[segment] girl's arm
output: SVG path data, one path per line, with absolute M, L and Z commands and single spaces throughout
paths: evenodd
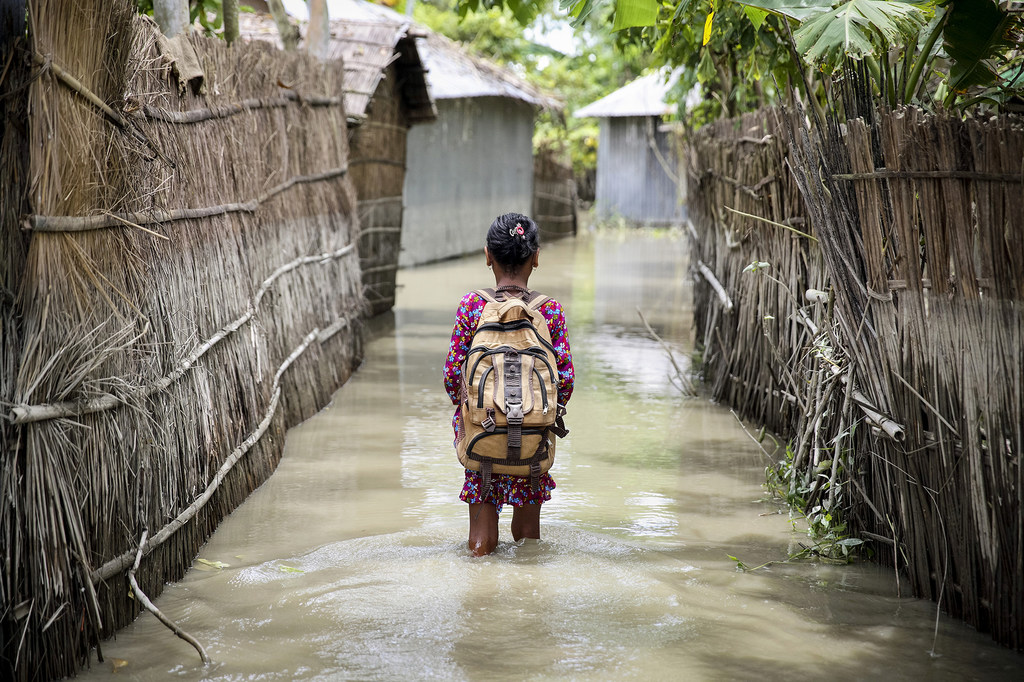
M 541 307 L 541 311 L 547 321 L 552 343 L 556 353 L 558 376 L 558 402 L 564 405 L 568 402 L 572 394 L 575 376 L 564 313 L 559 303 L 553 299 L 544 303 Z
M 476 292 L 470 292 L 464 296 L 460 302 L 450 342 L 448 355 L 444 365 L 443 378 L 444 387 L 454 405 L 459 403 L 459 393 L 462 376 L 462 368 L 485 301 Z

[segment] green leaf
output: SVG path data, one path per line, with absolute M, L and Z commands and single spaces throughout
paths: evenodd
M 850 0 L 832 10 L 820 13 L 804 22 L 794 33 L 797 49 L 811 63 L 823 62 L 831 66 L 839 65 L 845 57 L 859 59 L 883 50 L 890 44 L 916 44 L 917 35 L 928 19 L 923 10 L 914 5 L 886 0 Z
M 831 9 L 835 0 L 738 0 L 739 4 L 748 7 L 757 8 L 764 11 L 793 19 L 801 22 L 809 18 Z
M 767 11 L 756 7 L 748 6 L 743 7 L 744 12 L 753 25 L 755 30 L 759 30 L 769 14 Z
M 997 81 L 998 75 L 989 60 L 1005 49 L 1013 46 L 1012 42 L 1006 39 L 1007 28 L 1013 19 L 990 0 L 954 0 L 951 4 L 950 13 L 943 31 L 944 49 L 953 62 L 949 74 L 949 89 L 955 92 L 961 92 L 972 86 L 987 86 Z
M 615 16 L 612 30 L 617 31 L 634 27 L 654 25 L 657 21 L 660 4 L 658 0 L 616 0 Z
M 285 565 L 280 565 L 279 568 L 282 572 L 291 573 L 304 573 L 304 570 L 298 568 Z

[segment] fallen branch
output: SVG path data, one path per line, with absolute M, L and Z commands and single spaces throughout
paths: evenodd
M 139 567 L 142 556 L 142 550 L 146 543 L 148 530 L 143 532 L 135 558 L 134 566 L 129 570 L 128 577 L 134 594 L 139 603 L 155 616 L 177 636 L 187 642 L 197 650 L 204 664 L 209 664 L 209 658 L 201 644 L 194 638 L 185 632 L 159 610 L 141 589 L 136 579 L 136 572 Z
M 683 394 L 689 397 L 694 397 L 698 394 L 689 378 L 676 363 L 672 349 L 660 337 L 653 329 L 646 319 L 639 307 L 635 308 L 639 316 L 649 334 L 659 343 L 666 352 L 673 367 L 680 381 L 680 387 Z

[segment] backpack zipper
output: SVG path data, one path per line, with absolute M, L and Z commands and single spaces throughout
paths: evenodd
M 470 379 L 469 385 L 472 386 L 473 377 L 478 366 L 484 357 L 505 352 L 511 350 L 517 350 L 509 346 L 503 346 L 492 349 L 488 349 L 482 346 L 479 346 L 470 350 L 467 354 L 467 358 L 474 353 L 478 352 L 482 352 L 481 356 L 477 359 L 468 375 Z M 548 358 L 543 348 L 535 346 L 524 350 L 518 350 L 519 354 L 530 355 L 543 361 L 549 370 L 550 376 L 554 379 L 557 375 Z

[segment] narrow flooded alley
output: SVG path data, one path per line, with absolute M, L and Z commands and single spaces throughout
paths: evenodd
M 890 570 L 868 563 L 837 566 L 800 562 L 740 573 L 730 555 L 752 566 L 784 558 L 805 537 L 762 487 L 766 458 L 726 407 L 683 397 L 670 381 L 672 366 L 665 349 L 645 331 L 638 308 L 673 351 L 677 363 L 688 362 L 692 334 L 685 240 L 674 233 L 608 231 L 546 245 L 531 285 L 561 301 L 566 311 L 577 376 L 566 422 L 572 432 L 560 445 L 552 473 L 559 486 L 543 509 L 541 541 L 512 542 L 507 511 L 502 515 L 498 550 L 477 560 L 466 551 L 467 511 L 458 498 L 464 476 L 452 449 L 451 412 L 440 378 L 456 304 L 467 290 L 491 284 L 482 255 L 400 271 L 396 309 L 370 323 L 364 364 L 324 411 L 290 432 L 279 470 L 219 527 L 182 583 L 167 586 L 156 605 L 204 645 L 213 663 L 203 667 L 196 652 L 147 613 L 103 646 L 104 662 L 93 660 L 83 679 L 286 680 L 544 680 L 903 679 L 982 680 L 1020 679 L 1024 658 L 937 612 L 933 603 L 900 597 Z

